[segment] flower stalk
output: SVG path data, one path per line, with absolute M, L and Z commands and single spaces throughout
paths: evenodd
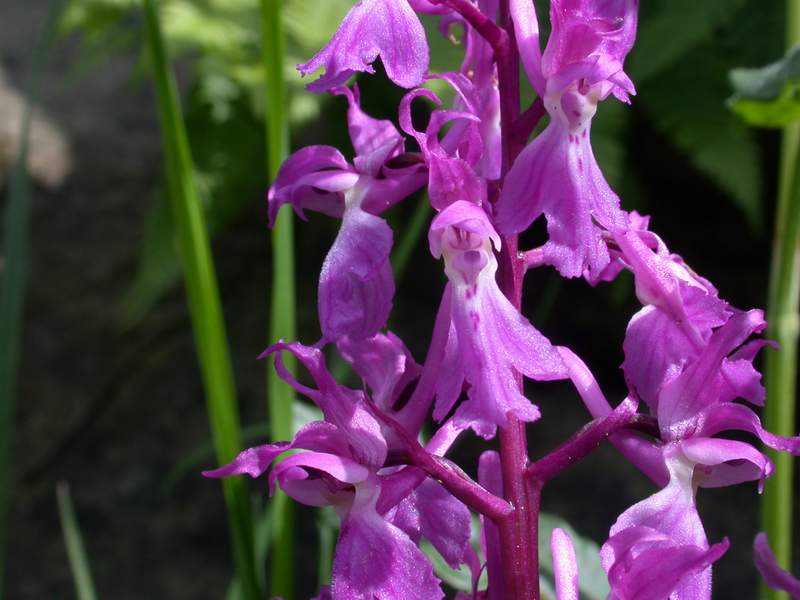
M 770 326 L 766 334 L 779 344 L 780 351 L 767 353 L 765 364 L 765 383 L 770 401 L 766 406 L 764 418 L 766 427 L 780 435 L 792 435 L 795 421 L 797 390 L 798 332 L 800 328 L 799 304 L 800 292 L 800 123 L 794 123 L 785 127 L 782 138 L 778 196 L 775 219 L 767 314 Z M 775 475 L 766 483 L 762 503 L 762 528 L 767 534 L 779 565 L 785 568 L 791 567 L 794 500 L 793 455 L 769 451 L 777 469 Z M 794 0 L 787 0 L 787 46 L 791 47 L 800 42 L 800 3 Z M 787 600 L 787 593 L 768 589 L 762 584 L 761 595 L 770 600 Z

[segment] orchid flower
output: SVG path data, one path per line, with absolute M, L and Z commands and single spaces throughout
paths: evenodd
M 540 51 L 538 28 L 532 0 L 513 0 L 511 6 L 516 36 L 526 72 L 550 116 L 550 124 L 518 157 L 507 176 L 496 210 L 497 227 L 503 235 L 522 232 L 543 213 L 547 219 L 549 239 L 543 248 L 545 264 L 553 264 L 564 277 L 584 276 L 591 280 L 608 265 L 610 258 L 603 231 L 613 232 L 627 228 L 627 215 L 619 208 L 619 200 L 602 175 L 591 148 L 589 133 L 598 102 L 612 94 L 624 102 L 635 91 L 621 64 L 635 41 L 638 0 L 552 0 L 550 11 L 552 31 L 543 56 Z
M 469 383 L 468 399 L 459 406 L 455 414 L 455 421 L 458 425 L 472 427 L 477 434 L 487 439 L 494 436 L 497 426 L 506 427 L 509 412 L 523 421 L 534 421 L 540 417 L 539 409 L 524 397 L 520 391 L 515 371 L 541 381 L 562 379 L 568 376 L 559 354 L 545 337 L 528 322 L 502 293 L 496 282 L 497 261 L 492 250 L 500 250 L 500 239 L 482 208 L 465 201 L 457 201 L 438 214 L 430 227 L 429 238 L 430 249 L 435 258 L 443 257 L 449 282 L 451 321 L 444 359 L 444 370 L 440 376 L 434 418 L 440 421 L 449 413 L 459 396 L 463 382 Z
M 340 87 L 335 93 L 345 95 L 348 100 L 348 127 L 356 155 L 351 166 L 336 148 L 325 146 L 309 146 L 291 155 L 282 166 L 268 195 L 270 224 L 274 222 L 278 209 L 288 202 L 302 218 L 306 208 L 343 219 L 341 229 L 323 264 L 320 277 L 318 306 L 323 339 L 334 342 L 345 336 L 361 339 L 373 336 L 386 324 L 394 293 L 394 282 L 389 261 L 393 237 L 387 222 L 377 216 L 418 189 L 425 181 L 427 174 L 423 164 L 404 152 L 403 138 L 390 121 L 373 119 L 360 109 L 358 91 Z
M 299 430 L 291 442 L 279 442 L 245 450 L 230 464 L 203 474 L 209 477 L 225 477 L 242 474 L 258 477 L 269 470 L 268 480 L 271 493 L 277 483 L 292 498 L 309 506 L 333 506 L 343 521 L 334 558 L 330 596 L 334 600 L 372 600 L 376 598 L 407 598 L 423 600 L 442 598 L 443 594 L 430 562 L 417 546 L 420 538 L 426 536 L 454 567 L 463 561 L 469 539 L 469 511 L 436 482 L 422 478 L 414 467 L 384 468 L 391 449 L 380 424 L 370 411 L 364 394 L 337 384 L 327 370 L 320 350 L 296 343 L 288 344 L 281 342 L 265 350 L 264 356 L 278 353 L 276 368 L 283 379 L 318 405 L 326 420 L 310 423 Z M 302 385 L 283 367 L 279 352 L 290 351 L 307 369 L 317 385 L 316 390 Z M 373 382 L 386 370 L 371 359 L 358 364 Z M 445 452 L 453 437 L 441 436 L 431 441 L 432 451 Z M 291 449 L 305 449 L 273 465 L 280 455 Z
M 762 332 L 766 325 L 761 310 L 738 311 L 719 299 L 713 286 L 686 267 L 680 257 L 669 254 L 661 241 L 635 231 L 616 236 L 624 260 L 634 272 L 638 296 L 648 305 L 632 318 L 624 344 L 626 358 L 623 367 L 631 392 L 645 400 L 657 419 L 662 446 L 661 456 L 670 474 L 669 482 L 663 490 L 625 512 L 611 529 L 610 537 L 603 549 L 603 561 L 616 599 L 669 597 L 671 600 L 710 599 L 711 564 L 725 552 L 727 541 L 709 547 L 695 504 L 695 492 L 700 487 L 720 487 L 752 480 L 759 480 L 759 488 L 772 472 L 772 461 L 748 442 L 715 437 L 724 431 L 737 430 L 753 434 L 768 447 L 800 455 L 800 438 L 782 438 L 765 431 L 752 409 L 732 401 L 741 397 L 756 405 L 763 404 L 765 393 L 752 363 L 764 340 L 747 341 L 752 334 Z M 641 574 L 658 567 L 658 576 L 643 578 Z

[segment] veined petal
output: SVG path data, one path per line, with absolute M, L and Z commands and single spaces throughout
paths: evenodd
M 761 310 L 754 310 L 734 315 L 728 322 L 713 333 L 705 347 L 695 360 L 684 369 L 681 374 L 664 386 L 659 395 L 657 415 L 661 431 L 673 439 L 677 439 L 693 428 L 698 415 L 705 407 L 713 404 L 727 402 L 736 397 L 740 390 L 733 387 L 731 380 L 725 378 L 721 373 L 723 361 L 730 354 L 753 333 L 762 331 L 766 326 Z M 749 382 L 744 385 L 744 389 L 748 391 L 751 387 Z
M 452 345 L 456 344 L 463 374 L 470 385 L 468 400 L 459 407 L 455 415 L 455 425 L 462 427 L 472 427 L 478 435 L 488 438 L 494 436 L 497 425 L 506 426 L 508 412 L 527 422 L 537 419 L 540 413 L 520 392 L 515 371 L 540 381 L 566 378 L 567 371 L 558 352 L 519 312 L 501 292 L 495 279 L 497 262 L 491 248 L 499 239 L 482 209 L 468 202 L 455 202 L 434 218 L 429 235 L 430 251 L 445 258 L 445 269 L 452 287 L 452 329 L 448 344 L 452 356 Z M 435 413 L 440 418 L 445 415 L 447 401 L 440 392 Z
M 772 589 L 788 592 L 794 599 L 800 598 L 800 581 L 785 570 L 781 569 L 777 562 L 776 558 L 769 545 L 768 539 L 765 533 L 761 532 L 755 536 L 753 551 L 754 564 L 767 585 Z
M 444 596 L 438 579 L 434 576 L 432 566 L 427 558 L 402 530 L 383 519 L 375 510 L 377 491 L 366 483 L 356 487 L 356 497 L 352 508 L 343 522 L 333 561 L 331 590 L 333 600 L 373 600 L 378 599 L 439 600 Z
M 352 169 L 342 154 L 332 146 L 308 146 L 292 154 L 282 165 L 268 194 L 268 212 L 270 227 L 273 223 L 282 204 L 291 203 L 295 211 L 304 218 L 303 210 L 309 209 L 339 218 L 344 212 L 344 192 L 357 183 L 358 175 Z
M 470 510 L 437 482 L 427 479 L 401 502 L 391 519 L 392 523 L 407 533 L 412 541 L 418 544 L 422 537 L 426 538 L 453 569 L 458 569 L 465 559 L 470 537 Z
M 571 64 L 595 56 L 621 64 L 632 47 L 636 34 L 637 22 L 638 0 L 551 0 L 550 13 L 552 31 L 542 58 L 542 67 L 545 77 L 549 78 Z
M 366 212 L 356 205 L 352 205 L 346 210 L 339 233 L 324 261 L 320 276 L 318 295 L 320 322 L 324 338 L 329 341 L 335 341 L 345 336 L 360 339 L 372 337 L 386 324 L 391 308 L 395 289 L 389 258 L 393 240 L 392 231 L 384 220 Z
M 344 95 L 348 101 L 348 114 L 347 119 L 350 138 L 356 153 L 354 163 L 359 172 L 376 176 L 384 162 L 403 152 L 403 138 L 397 129 L 391 121 L 376 119 L 368 115 L 361 109 L 359 89 L 355 85 L 352 89 L 345 87 L 336 88 L 331 91 L 337 95 Z
M 419 85 L 428 69 L 429 51 L 424 29 L 418 17 L 406 0 L 361 0 L 354 5 L 329 43 L 308 62 L 298 65 L 298 70 L 304 75 L 309 75 L 321 67 L 325 67 L 325 74 L 307 87 L 313 91 L 324 91 L 343 84 L 357 71 L 373 73 L 372 63 L 380 56 L 389 78 L 400 87 L 411 88 Z
M 327 421 L 333 423 L 346 439 L 351 449 L 351 457 L 363 464 L 368 465 L 375 469 L 382 467 L 386 459 L 387 445 L 380 425 L 364 404 L 361 393 L 337 384 L 327 369 L 322 353 L 318 348 L 308 347 L 298 343 L 278 342 L 262 353 L 261 358 L 283 351 L 289 351 L 303 364 L 316 383 L 317 389 L 309 388 L 299 383 L 283 364 L 279 353 L 276 358 L 275 365 L 279 375 L 296 390 L 307 396 L 317 404 L 323 412 Z
M 609 264 L 610 258 L 601 227 L 611 231 L 626 227 L 626 215 L 619 207 L 619 199 L 606 182 L 595 160 L 589 139 L 589 125 L 585 126 L 580 133 L 572 134 L 559 122 L 554 119 L 540 136 L 523 150 L 508 174 L 496 208 L 496 222 L 500 231 L 505 234 L 520 233 L 542 214 L 546 216 L 549 239 L 544 248 L 545 262 L 555 266 L 564 277 L 580 276 L 586 272 L 591 276 L 599 273 Z
M 421 369 L 401 339 L 391 332 L 379 334 L 371 338 L 356 341 L 346 336 L 337 342 L 337 347 L 344 358 L 361 377 L 370 389 L 373 399 L 377 406 L 388 412 L 406 386 L 419 376 Z

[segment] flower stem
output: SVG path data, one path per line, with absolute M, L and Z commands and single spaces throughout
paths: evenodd
M 538 526 L 541 492 L 541 486 L 533 479 L 526 480 L 525 473 L 528 466 L 527 444 L 525 423 L 509 414 L 507 427 L 500 429 L 500 454 L 504 496 L 514 508 L 513 516 L 499 525 L 501 545 L 504 596 L 509 600 L 539 600 Z M 501 113 L 502 153 L 502 175 L 506 175 L 517 156 L 524 146 L 512 133 L 520 114 L 519 56 L 514 50 L 513 30 L 508 0 L 501 0 L 499 18 L 509 41 L 505 51 L 496 51 Z M 499 286 L 516 308 L 521 308 L 522 283 L 526 263 L 518 254 L 517 236 L 503 237 L 503 249 L 500 257 Z M 518 384 L 522 387 L 522 378 L 518 374 Z
M 769 289 L 768 310 L 769 329 L 767 335 L 779 343 L 780 350 L 766 355 L 765 378 L 768 399 L 764 416 L 766 428 L 778 435 L 789 436 L 794 435 L 797 372 L 798 300 L 800 296 L 800 123 L 795 123 L 784 128 L 780 162 L 778 202 L 776 215 Z M 766 483 L 762 504 L 762 527 L 767 533 L 779 564 L 784 568 L 791 567 L 793 498 L 793 457 L 788 453 L 768 451 L 775 464 L 775 474 Z M 800 1 L 787 0 L 787 46 L 791 47 L 800 41 Z M 771 600 L 783 600 L 788 598 L 787 594 L 762 587 L 759 597 Z
M 280 0 L 261 0 L 262 34 L 262 50 L 265 75 L 267 166 L 270 182 L 274 179 L 289 150 L 289 139 L 286 86 L 283 75 L 285 41 Z M 272 278 L 271 307 L 269 326 L 269 344 L 278 339 L 292 340 L 296 338 L 294 243 L 293 216 L 290 207 L 284 207 L 279 213 L 272 231 Z M 294 596 L 294 506 L 284 494 L 279 492 L 272 499 L 272 509 L 277 518 L 273 520 L 270 568 L 270 595 L 289 598 Z M 294 433 L 292 425 L 292 407 L 295 395 L 293 389 L 280 379 L 274 369 L 268 368 L 267 385 L 271 440 L 291 439 Z M 295 357 L 287 357 L 286 367 L 294 374 Z

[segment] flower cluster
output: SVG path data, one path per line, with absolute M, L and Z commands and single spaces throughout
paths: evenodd
M 361 0 L 354 5 L 327 46 L 298 69 L 305 75 L 324 70 L 308 89 L 344 97 L 354 157 L 350 161 L 336 148 L 316 145 L 299 150 L 286 160 L 267 196 L 270 223 L 286 203 L 302 218 L 309 209 L 341 220 L 340 230 L 322 265 L 317 292 L 321 339 L 311 346 L 281 340 L 266 350 L 282 379 L 320 408 L 325 419 L 300 428 L 293 440 L 247 449 L 231 464 L 205 474 L 213 477 L 267 474 L 270 492 L 278 485 L 293 499 L 311 506 L 333 506 L 342 520 L 330 581 L 319 597 L 340 600 L 437 599 L 445 593 L 419 543 L 424 537 L 454 570 L 464 565 L 472 572 L 472 598 L 539 598 L 535 526 L 543 484 L 607 438 L 661 489 L 619 515 L 599 553 L 614 600 L 701 600 L 711 598 L 711 565 L 725 553 L 729 541 L 708 542 L 695 501 L 698 490 L 769 478 L 773 464 L 754 444 L 720 435 L 730 431 L 746 432 L 774 449 L 800 455 L 800 438 L 780 438 L 764 430 L 755 412 L 737 399 L 762 406 L 766 395 L 752 361 L 767 342 L 756 337 L 766 327 L 762 311 L 735 309 L 649 229 L 649 218 L 625 211 L 595 161 L 589 133 L 597 105 L 611 96 L 627 104 L 636 91 L 623 66 L 636 36 L 638 0 L 550 0 L 550 35 L 543 51 L 533 0 Z M 526 269 L 553 266 L 563 277 L 582 277 L 592 285 L 630 271 L 642 308 L 627 325 L 622 369 L 629 396 L 613 410 L 586 365 L 574 352 L 547 339 L 520 311 L 521 283 Z M 386 329 L 395 290 L 390 261 L 394 234 L 382 214 L 423 187 L 435 212 L 427 234 L 430 251 L 444 271 L 442 296 L 424 363 L 419 365 L 399 337 Z M 531 463 L 526 454 L 524 425 L 541 417 L 540 409 L 523 394 L 523 377 L 541 381 L 570 379 L 595 420 L 554 453 Z M 398 109 L 398 126 L 362 111 L 358 87 L 346 85 L 355 72 L 372 73 L 379 57 L 390 80 L 408 90 Z M 429 48 L 420 15 L 438 19 L 445 36 L 460 28 L 465 54 L 458 72 L 429 74 Z M 556 529 L 551 542 L 558 600 L 578 599 L 577 561 L 568 533 Z M 477 483 L 444 456 L 459 436 L 469 431 L 484 439 L 500 438 L 500 451 L 481 455 Z M 359 390 L 337 383 L 325 365 L 325 350 L 338 354 L 363 381 Z M 549 237 L 542 247 L 519 251 L 517 236 L 543 215 Z M 518 60 L 538 97 L 529 109 L 520 111 Z M 315 386 L 306 386 L 283 366 L 282 355 L 288 351 L 304 366 Z M 414 127 L 410 109 L 416 99 L 435 105 L 423 131 Z M 455 101 L 448 107 L 423 84 L 434 77 L 453 89 Z M 481 515 L 481 549 L 470 545 L 470 510 Z M 419 440 L 429 418 L 439 427 L 425 443 Z M 531 142 L 527 139 L 544 116 L 550 121 Z M 488 572 L 488 589 L 478 589 L 479 574 Z

